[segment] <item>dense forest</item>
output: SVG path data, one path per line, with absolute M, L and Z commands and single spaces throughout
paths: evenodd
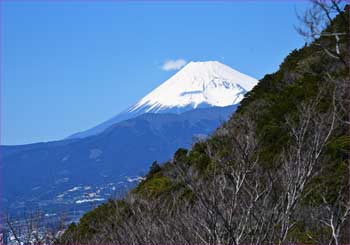
M 138 244 L 146 243 L 227 244 L 252 243 L 349 243 L 350 210 L 349 191 L 349 43 L 349 15 L 338 2 L 314 2 L 313 7 L 299 17 L 303 24 L 298 30 L 308 41 L 304 47 L 292 51 L 285 59 L 276 73 L 266 75 L 252 91 L 248 93 L 235 114 L 208 139 L 195 142 L 190 150 L 178 148 L 171 161 L 160 164 L 154 162 L 144 180 L 123 198 L 109 201 L 84 215 L 78 223 L 72 223 L 59 238 L 58 243 L 73 244 L 91 243 Z M 327 24 L 319 31 L 321 18 L 325 18 Z

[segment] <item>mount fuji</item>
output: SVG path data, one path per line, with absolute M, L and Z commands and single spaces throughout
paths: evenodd
M 256 79 L 241 73 L 224 64 L 217 61 L 195 62 L 190 62 L 174 75 L 126 110 L 120 113 L 114 117 L 88 130 L 74 134 L 68 137 L 69 139 L 78 138 L 83 138 L 100 133 L 115 123 L 135 117 L 145 113 L 173 113 L 178 114 L 198 108 L 219 107 L 223 107 L 233 105 L 237 105 L 243 98 L 245 93 L 253 88 L 258 82 Z
M 49 215 L 54 214 L 63 210 L 71 211 L 69 219 L 76 220 L 76 211 L 83 213 L 88 210 L 94 205 L 101 203 L 117 193 L 122 193 L 132 185 L 134 180 L 141 180 L 154 160 L 161 162 L 169 160 L 175 151 L 180 148 L 189 148 L 195 140 L 199 140 L 207 137 L 234 113 L 245 94 L 257 83 L 255 79 L 238 72 L 223 64 L 213 61 L 207 62 L 191 62 L 169 79 L 126 110 L 115 117 L 91 129 L 59 141 L 12 146 L 0 146 L 1 155 L 2 189 L 0 196 L 4 208 L 11 213 L 21 213 L 23 208 L 42 209 Z

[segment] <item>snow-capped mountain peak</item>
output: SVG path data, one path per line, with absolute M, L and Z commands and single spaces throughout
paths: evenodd
M 205 62 L 191 62 L 170 78 L 140 100 L 127 111 L 134 112 L 141 110 L 145 112 L 160 112 L 165 110 L 177 108 L 182 112 L 181 108 L 189 108 L 194 109 L 202 105 L 209 106 L 225 106 L 237 104 L 241 101 L 245 93 L 254 87 L 258 81 L 231 68 L 217 61 L 207 61 Z
M 208 61 L 204 62 L 190 62 L 173 76 L 149 93 L 135 104 L 123 112 L 108 120 L 88 130 L 73 135 L 68 138 L 82 138 L 100 133 L 110 126 L 118 122 L 138 116 L 144 113 L 179 113 L 198 108 L 218 106 L 219 107 L 234 105 L 238 104 L 243 98 L 245 93 L 253 88 L 258 82 L 257 80 L 233 69 L 228 66 L 216 61 Z

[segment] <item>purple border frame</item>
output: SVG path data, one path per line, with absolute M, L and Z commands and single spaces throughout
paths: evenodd
M 1 96 L 3 92 L 2 87 L 3 68 L 2 57 L 2 33 L 3 28 L 2 10 L 3 12 L 2 4 L 5 2 L 23 2 L 27 3 L 34 2 L 57 3 L 72 3 L 76 2 L 97 3 L 109 3 L 113 2 L 117 3 L 128 2 L 140 3 L 149 2 L 150 4 L 155 3 L 160 3 L 183 2 L 181 3 L 190 2 L 194 2 L 198 3 L 205 2 L 221 3 L 228 2 L 245 2 L 249 3 L 268 2 L 309 2 L 306 0 L 0 0 L 0 147 L 2 144 L 2 103 Z M 0 200 L 0 226 L 3 222 L 3 212 L 2 214 L 3 209 L 2 200 Z M 2 172 L 0 171 L 0 198 L 2 191 Z M 2 158 L 1 147 L 0 150 L 0 170 L 2 169 Z M 110 244 L 98 244 L 101 245 L 118 245 L 117 244 Z M 350 0 L 345 0 L 345 2 L 349 4 Z M 350 245 L 350 239 L 348 243 L 342 245 Z M 299 244 L 293 243 L 293 245 L 305 245 L 303 244 Z M 161 244 L 161 243 L 157 245 L 170 245 L 168 244 Z M 129 244 L 118 244 L 119 245 L 131 245 Z M 183 245 L 181 244 L 170 244 L 173 245 Z M 205 245 L 203 244 L 192 244 L 195 245 Z M 251 245 L 249 244 L 242 244 L 240 245 Z M 147 243 L 145 244 L 139 244 L 142 245 L 148 245 Z M 61 245 L 60 243 L 56 245 Z M 328 245 L 327 243 L 323 245 Z

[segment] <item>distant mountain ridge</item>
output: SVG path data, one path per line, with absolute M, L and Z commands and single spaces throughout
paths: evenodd
M 163 113 L 159 114 L 151 113 L 146 113 L 137 117 L 114 124 L 99 134 L 81 139 L 74 139 L 15 146 L 0 146 L 2 166 L 3 182 L 1 197 L 4 208 L 11 213 L 22 212 L 24 207 L 28 208 L 40 206 L 44 210 L 71 210 L 86 210 L 90 208 L 92 203 L 105 201 L 115 193 L 129 185 L 135 179 L 139 179 L 148 169 L 150 164 L 156 159 L 165 160 L 170 159 L 174 151 L 179 147 L 189 147 L 192 143 L 194 138 L 201 138 L 205 137 L 215 130 L 222 122 L 227 120 L 238 106 L 216 107 L 192 110 L 179 114 Z
M 221 107 L 233 105 L 238 105 L 243 98 L 245 93 L 251 90 L 258 82 L 257 80 L 239 72 L 217 61 L 208 61 L 204 62 L 190 62 L 173 76 L 159 86 L 126 110 L 112 118 L 90 129 L 72 135 L 68 137 L 69 139 L 82 138 L 97 134 L 108 128 L 112 124 L 138 116 L 145 113 L 180 113 L 198 108 L 207 108 L 215 106 Z

